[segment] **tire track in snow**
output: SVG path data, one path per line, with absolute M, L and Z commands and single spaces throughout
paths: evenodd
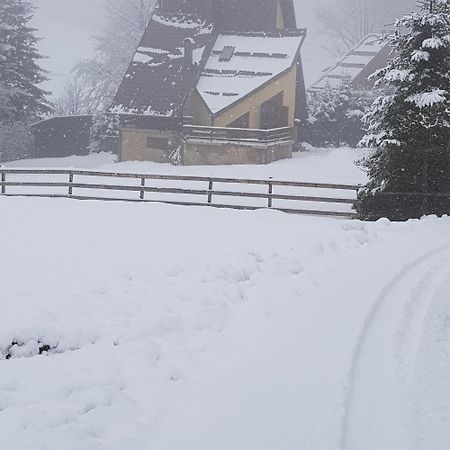
M 396 307 L 400 312 L 400 324 L 404 331 L 411 327 L 406 323 L 412 318 L 407 315 L 414 315 L 411 303 L 415 303 L 423 297 L 424 293 L 440 273 L 433 265 L 433 260 L 441 258 L 443 253 L 450 248 L 450 244 L 446 244 L 427 252 L 405 266 L 384 286 L 373 305 L 365 321 L 354 351 L 347 384 L 347 393 L 344 408 L 344 414 L 342 424 L 341 449 L 348 450 L 353 449 L 357 450 L 373 448 L 378 450 L 382 448 L 386 450 L 390 449 L 400 450 L 399 446 L 388 447 L 384 444 L 377 443 L 369 431 L 371 411 L 369 411 L 369 419 L 359 430 L 365 437 L 366 441 L 363 446 L 352 446 L 353 441 L 356 437 L 353 429 L 361 421 L 358 415 L 358 388 L 365 385 L 361 377 L 378 369 L 377 362 L 383 359 L 382 347 L 378 341 L 371 342 L 371 333 L 375 333 L 378 325 L 382 324 L 384 328 L 393 327 L 390 337 L 386 332 L 387 339 L 393 336 L 398 337 L 399 330 L 396 326 L 398 319 L 389 314 L 383 319 L 384 308 L 392 303 L 395 312 Z M 387 398 L 375 397 L 372 404 L 363 405 L 365 409 L 374 408 L 381 404 L 386 402 Z M 376 374 L 378 386 L 384 387 L 387 371 Z M 396 300 L 395 292 L 403 287 L 407 293 L 399 293 L 398 297 L 406 299 L 402 301 Z M 389 398 L 390 401 L 400 401 L 402 396 L 400 392 L 399 398 Z M 383 429 L 378 432 L 384 436 L 388 431 Z M 410 309 L 406 309 L 406 319 L 404 307 L 409 303 Z M 398 354 L 398 348 L 391 353 Z M 375 357 L 380 356 L 381 351 L 381 358 L 376 361 Z M 390 371 L 398 369 L 390 367 Z M 386 414 L 391 412 L 385 409 Z M 374 447 L 369 447 L 369 442 Z M 408 281 L 412 282 L 409 286 Z
M 423 323 L 423 332 L 419 343 L 415 366 L 413 409 L 414 448 L 422 450 L 440 450 L 448 447 L 450 440 L 450 413 L 449 409 L 450 393 L 450 272 L 448 272 L 445 280 L 434 294 L 429 308 Z

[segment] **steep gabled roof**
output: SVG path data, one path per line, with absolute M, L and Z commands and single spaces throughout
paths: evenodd
M 250 31 L 274 31 L 276 28 L 276 22 L 278 3 L 281 6 L 284 18 L 286 28 L 291 29 L 296 29 L 295 9 L 294 8 L 293 0 L 214 0 L 214 5 L 213 14 L 215 22 L 219 31 L 224 32 L 237 31 L 242 32 L 243 30 Z
M 325 71 L 323 75 L 310 87 L 311 92 L 321 90 L 327 87 L 336 88 L 341 85 L 344 79 L 349 78 L 354 86 L 358 88 L 370 88 L 374 85 L 368 78 L 377 70 L 384 67 L 387 63 L 389 58 L 390 48 L 388 44 L 384 41 L 382 33 L 371 33 L 361 41 L 346 55 L 334 66 Z
M 300 32 L 284 34 L 280 33 L 226 34 L 219 34 L 197 84 L 197 90 L 212 113 L 217 114 L 291 69 L 295 63 L 304 37 L 304 33 L 301 29 Z
M 167 13 L 157 10 L 154 14 L 112 104 L 112 112 L 127 114 L 140 114 L 167 117 L 171 117 L 181 115 L 181 109 L 187 95 L 194 84 L 200 70 L 206 60 L 207 49 L 213 40 L 214 29 L 212 23 L 206 18 L 198 14 L 174 13 Z M 192 41 L 195 66 L 190 68 L 185 64 L 184 55 L 184 43 L 187 38 Z
M 285 25 L 287 29 L 296 29 L 297 27 L 296 15 L 293 0 L 281 0 L 281 6 L 283 13 Z

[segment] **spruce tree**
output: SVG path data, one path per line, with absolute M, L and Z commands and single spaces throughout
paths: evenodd
M 31 3 L 25 0 L 0 0 L 0 89 L 2 93 L 0 100 L 0 122 L 10 122 L 29 121 L 48 111 L 48 103 L 45 97 L 47 93 L 38 87 L 46 78 L 45 72 L 39 67 L 38 62 L 41 57 L 37 49 L 38 39 L 35 35 L 36 30 L 28 26 L 33 14 L 33 7 Z
M 310 93 L 308 102 L 310 115 L 308 135 L 309 143 L 313 145 L 322 147 L 348 145 L 354 148 L 365 133 L 366 129 L 361 119 L 368 110 L 373 98 L 372 93 L 354 88 L 350 78 L 344 78 L 337 87 L 332 88 L 328 83 L 322 90 Z
M 370 181 L 361 195 L 362 203 L 361 211 L 365 217 L 375 217 L 380 214 L 396 218 L 405 218 L 427 213 L 449 212 L 441 202 L 438 207 L 431 194 L 450 192 L 450 3 L 446 0 L 425 0 L 420 2 L 421 10 L 397 21 L 395 34 L 389 38 L 393 49 L 393 57 L 387 66 L 376 74 L 378 87 L 384 88 L 384 95 L 377 98 L 366 118 L 370 129 L 360 144 L 377 148 L 376 152 L 363 164 L 367 167 Z M 393 193 L 404 193 L 393 202 Z M 378 202 L 373 198 L 378 192 L 386 195 L 378 195 Z

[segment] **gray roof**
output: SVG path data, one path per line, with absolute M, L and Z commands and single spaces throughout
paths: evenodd
M 318 80 L 313 83 L 309 89 L 312 91 L 319 91 L 328 87 L 332 89 L 339 87 L 344 79 L 349 79 L 356 87 L 369 88 L 374 84 L 368 78 L 377 70 L 384 67 L 387 63 L 390 51 L 389 44 L 383 38 L 383 34 L 379 33 L 370 33 L 363 39 L 335 65 L 325 71 Z

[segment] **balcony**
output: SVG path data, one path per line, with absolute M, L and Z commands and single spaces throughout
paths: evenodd
M 185 139 L 206 142 L 215 143 L 225 142 L 244 145 L 245 146 L 257 144 L 258 145 L 272 145 L 278 143 L 293 143 L 295 140 L 295 128 L 291 127 L 286 127 L 270 129 L 227 128 L 223 127 L 214 127 L 190 125 L 183 125 L 183 134 Z
M 289 127 L 266 129 L 227 128 L 190 125 L 183 125 L 183 165 L 216 165 L 239 164 L 268 164 L 277 160 L 291 157 L 296 137 L 294 128 Z

